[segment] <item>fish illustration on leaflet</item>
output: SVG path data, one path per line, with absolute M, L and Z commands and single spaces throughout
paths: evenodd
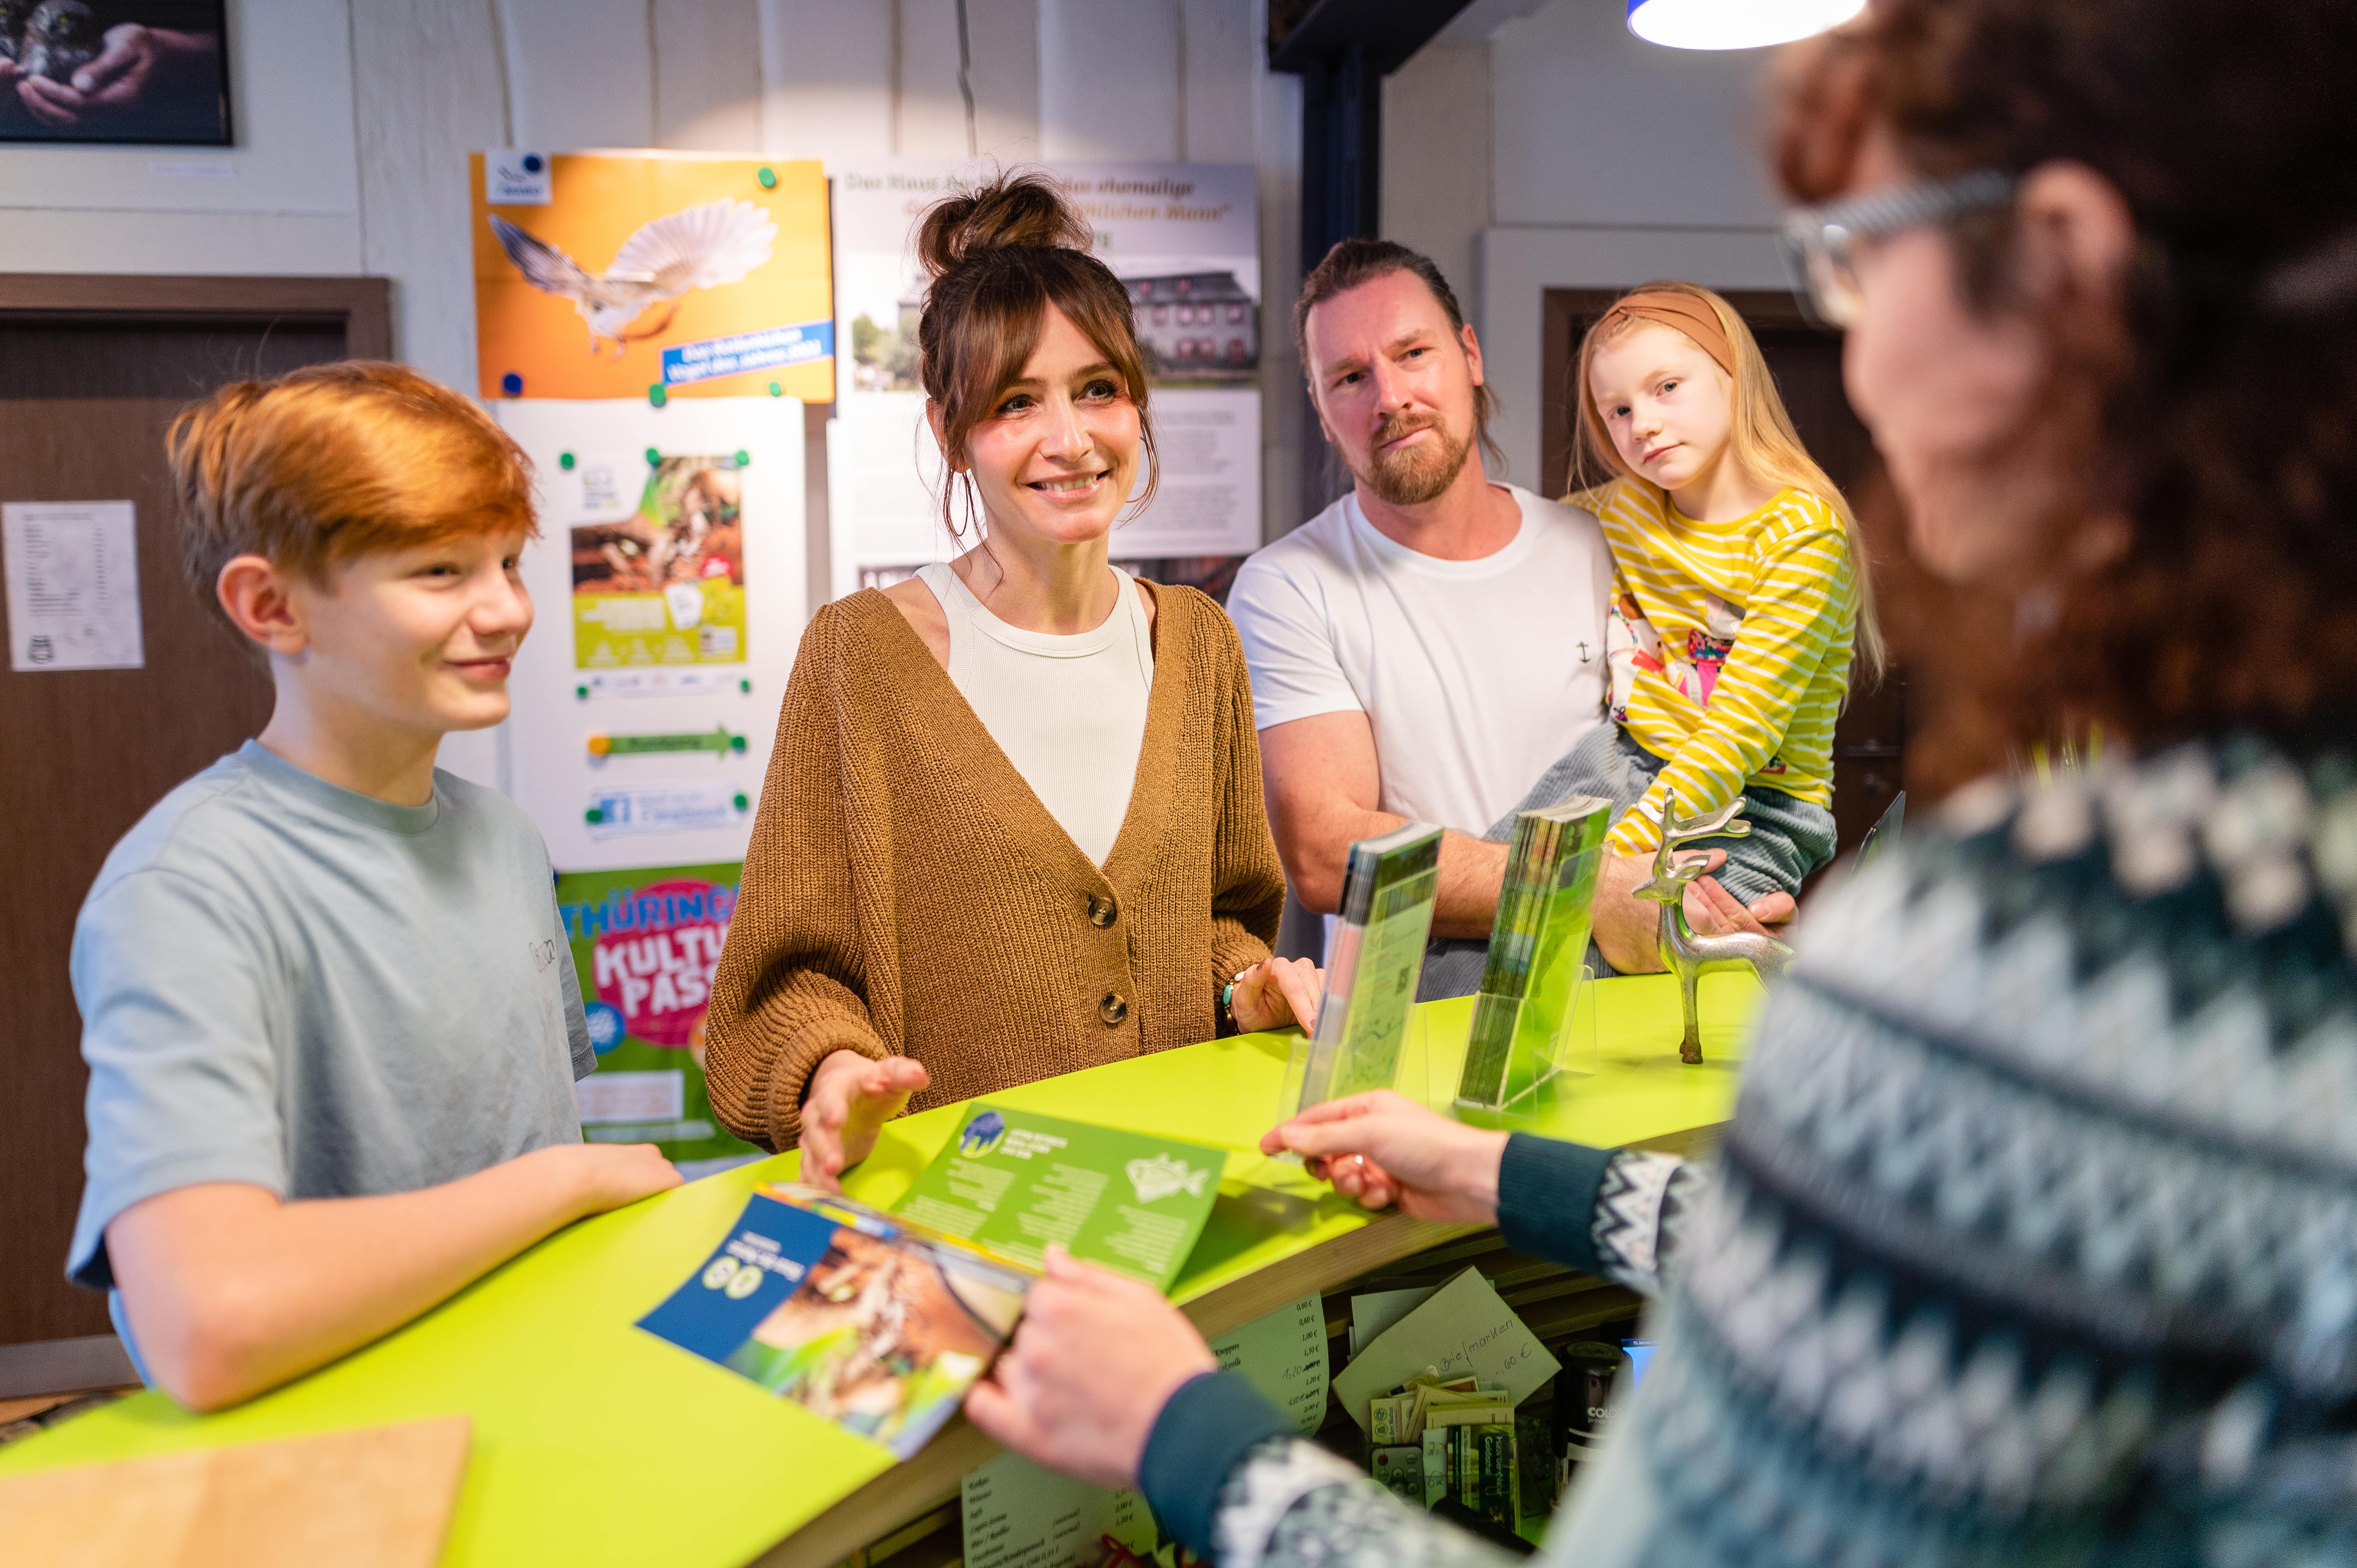
M 1184 1191 L 1192 1196 L 1202 1197 L 1210 1170 L 1193 1166 L 1160 1152 L 1148 1158 L 1129 1160 L 1125 1169 L 1140 1202 L 1151 1203 Z

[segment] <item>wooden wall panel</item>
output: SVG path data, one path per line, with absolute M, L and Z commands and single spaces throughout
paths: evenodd
M 474 305 L 466 156 L 470 151 L 505 146 L 510 139 L 499 35 L 486 0 L 371 0 L 352 7 L 356 54 L 370 66 L 357 74 L 355 101 L 361 199 L 362 271 L 396 279 L 394 354 L 436 378 L 471 393 L 475 387 Z
M 759 19 L 755 0 L 651 0 L 654 16 L 652 115 L 656 145 L 666 148 L 749 153 L 762 150 L 762 81 Z
M 888 0 L 850 5 L 844 0 L 758 0 L 757 17 L 763 94 L 761 123 L 763 150 L 782 157 L 816 157 L 835 160 L 896 152 L 893 78 L 894 5 Z
M 1258 72 L 1264 41 L 1254 0 L 1180 0 L 1179 18 L 1183 27 L 1183 69 L 1178 85 L 1179 122 L 1176 153 L 1180 160 L 1200 162 L 1253 162 L 1254 155 L 1255 127 L 1254 78 Z
M 646 0 L 496 0 L 502 27 L 513 124 L 513 145 L 549 151 L 644 147 L 656 144 L 650 9 Z
M 1039 0 L 1040 117 L 1042 155 L 1049 158 L 1172 160 L 1178 156 L 1178 0 L 1135 0 L 1122 5 L 1106 5 L 1100 0 Z

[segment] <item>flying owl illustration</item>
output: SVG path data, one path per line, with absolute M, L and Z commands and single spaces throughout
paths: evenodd
M 567 254 L 495 214 L 489 219 L 507 254 L 528 282 L 543 291 L 571 299 L 588 328 L 593 358 L 610 341 L 619 359 L 630 341 L 655 336 L 667 327 L 677 306 L 650 329 L 633 333 L 625 330 L 655 303 L 676 299 L 694 290 L 738 282 L 770 259 L 778 229 L 766 209 L 747 201 L 723 199 L 652 220 L 630 235 L 602 275 L 593 275 Z

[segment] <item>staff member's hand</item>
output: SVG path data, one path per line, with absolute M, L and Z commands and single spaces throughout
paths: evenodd
M 1396 1205 L 1415 1219 L 1485 1225 L 1496 1224 L 1499 1175 L 1508 1134 L 1464 1126 L 1391 1090 L 1375 1090 L 1315 1105 L 1265 1134 L 1260 1145 L 1265 1155 L 1289 1151 L 1304 1155 L 1308 1170 L 1372 1209 Z
M 1218 1370 L 1218 1362 L 1193 1325 L 1155 1288 L 1141 1281 L 1078 1262 L 1052 1244 L 1046 1253 L 1046 1276 L 1030 1288 L 1015 1337 L 998 1359 L 989 1378 L 971 1388 L 964 1405 L 969 1417 L 987 1436 L 1039 1464 L 1095 1486 L 1116 1488 L 1135 1486 L 1147 1437 L 1170 1395 L 1200 1373 Z
M 1305 1031 L 1314 1030 L 1318 1004 L 1322 986 L 1322 972 L 1308 959 L 1287 960 L 1272 957 L 1246 971 L 1236 983 L 1230 1006 L 1240 1032 L 1250 1033 L 1279 1028 L 1297 1022 Z
M 801 1180 L 823 1189 L 839 1192 L 841 1173 L 870 1154 L 881 1125 L 904 1109 L 910 1095 L 927 1086 L 930 1078 L 922 1065 L 908 1058 L 889 1057 L 876 1061 L 845 1048 L 829 1054 L 813 1073 L 802 1105 Z

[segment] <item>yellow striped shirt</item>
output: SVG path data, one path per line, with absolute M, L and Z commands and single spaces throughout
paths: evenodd
M 1699 522 L 1679 514 L 1659 487 L 1622 478 L 1598 496 L 1596 510 L 1616 564 L 1618 585 L 1608 632 L 1612 716 L 1641 746 L 1669 762 L 1644 798 L 1614 829 L 1609 846 L 1622 854 L 1650 854 L 1657 844 L 1663 797 L 1674 789 L 1681 818 L 1714 811 L 1751 784 L 1764 785 L 1819 805 L 1831 805 L 1833 732 L 1848 684 L 1858 605 L 1857 585 L 1846 534 L 1833 507 L 1812 493 L 1788 488 L 1749 516 L 1724 522 Z

